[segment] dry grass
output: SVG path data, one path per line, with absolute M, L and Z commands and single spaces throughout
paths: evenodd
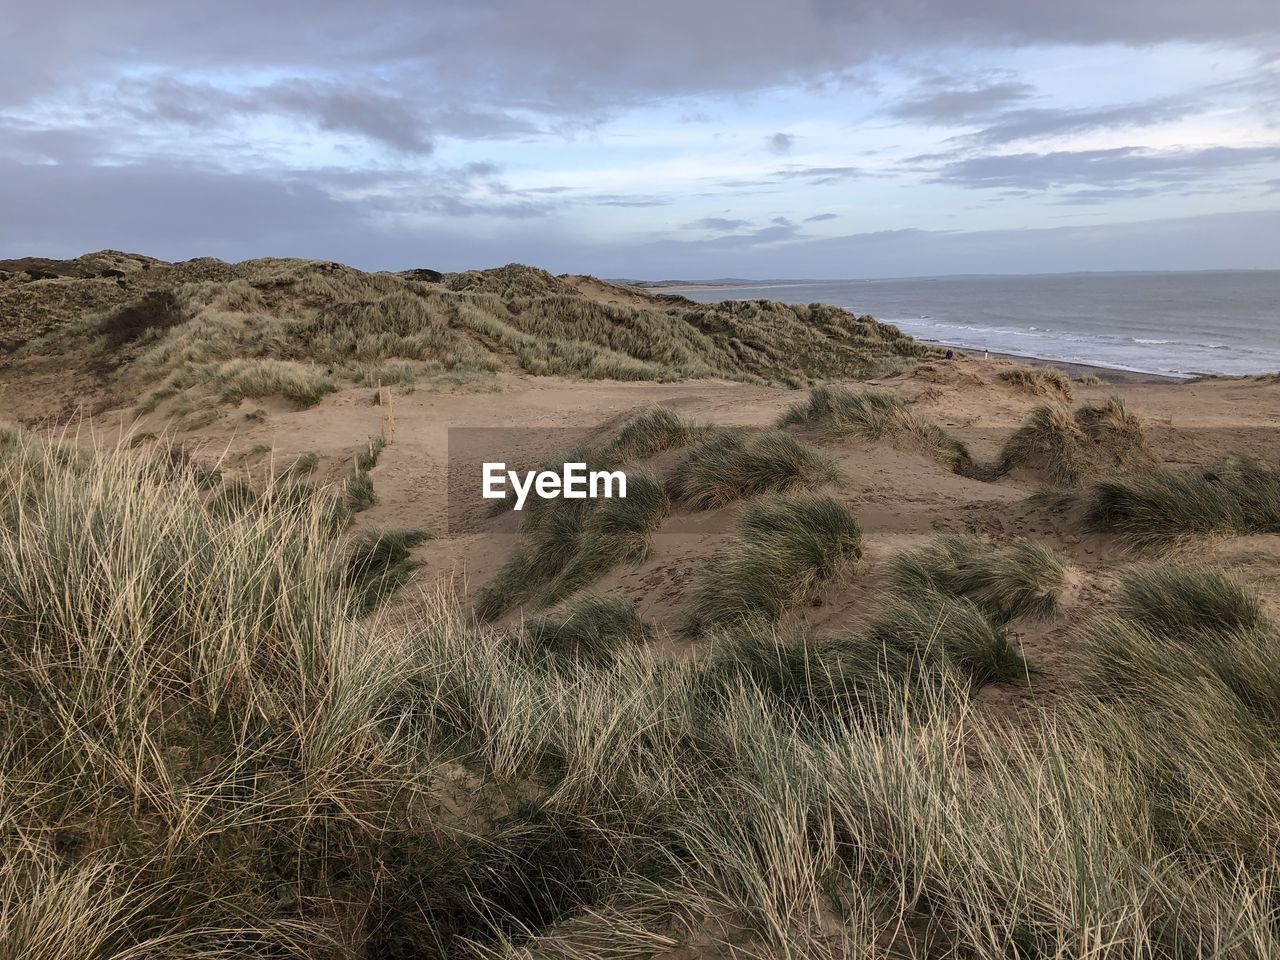
M 825 496 L 762 499 L 750 505 L 740 522 L 738 539 L 726 558 L 708 567 L 694 584 L 689 603 L 689 630 L 698 633 L 712 627 L 734 626 L 753 619 L 777 621 L 787 607 L 811 595 L 818 585 L 836 575 L 847 560 L 861 556 L 861 531 L 852 511 L 845 505 Z
M 794 405 L 780 418 L 779 426 L 804 425 L 815 428 L 825 436 L 836 439 L 855 436 L 871 441 L 887 442 L 900 448 L 918 450 L 958 473 L 970 473 L 974 466 L 966 447 L 931 420 L 913 411 L 905 401 L 889 393 L 869 389 L 856 392 L 840 386 L 820 386 L 812 389 L 807 400 Z
M 969 599 L 999 624 L 1024 617 L 1046 618 L 1055 612 L 1067 569 L 1066 558 L 1051 548 L 1023 540 L 1001 548 L 965 536 L 938 537 L 929 547 L 895 556 L 890 565 L 891 579 L 902 595 L 913 596 L 934 592 Z
M 475 626 L 447 596 L 427 600 L 402 626 L 361 618 L 340 573 L 342 536 L 317 500 L 263 492 L 248 510 L 225 511 L 195 476 L 139 449 L 92 455 L 5 429 L 0 443 L 0 955 L 41 960 L 142 957 L 573 957 L 728 954 L 761 960 L 842 956 L 1037 957 L 1208 957 L 1228 960 L 1280 956 L 1276 919 L 1280 857 L 1280 678 L 1273 625 L 1241 618 L 1208 638 L 1202 599 L 1220 592 L 1161 579 L 1158 591 L 1130 589 L 1123 618 L 1102 618 L 1088 630 L 1088 683 L 1027 723 L 994 722 L 969 698 L 969 684 L 989 680 L 990 621 L 974 602 L 945 596 L 880 624 L 873 638 L 786 636 L 757 626 L 726 632 L 708 658 L 669 659 L 653 644 L 618 642 L 599 657 L 532 657 L 528 639 Z M 743 542 L 850 529 L 813 500 L 804 508 L 759 504 Z M 591 614 L 585 636 L 615 636 L 613 614 Z M 1170 591 L 1188 612 L 1168 621 Z
M 1081 406 L 1073 412 L 1064 407 L 1047 405 L 1036 408 L 1025 423 L 1003 445 L 998 473 L 1021 469 L 1039 473 L 1058 487 L 1075 487 L 1097 478 L 1152 470 L 1157 463 L 1147 444 L 1141 422 L 1136 416 L 1128 412 L 1119 398 L 1113 397 L 1101 404 Z
M 1280 471 L 1271 465 L 1243 458 L 1221 468 L 1180 470 L 1164 469 L 1097 482 L 1071 499 L 1082 504 L 1086 523 L 1099 530 L 1115 533 L 1141 545 L 1165 545 L 1187 538 L 1220 535 L 1280 532 Z
M 998 378 L 1024 392 L 1035 396 L 1050 397 L 1062 402 L 1070 402 L 1073 398 L 1071 379 L 1063 372 L 1051 367 L 1040 367 L 1018 366 L 1001 372 Z
M 838 474 L 832 461 L 781 431 L 742 432 L 725 430 L 712 434 L 692 449 L 674 471 L 669 483 L 672 498 L 697 510 L 714 509 L 754 495 L 815 488 L 836 481 Z
M 542 607 L 567 598 L 621 563 L 642 561 L 648 554 L 653 533 L 669 515 L 670 503 L 660 479 L 645 471 L 630 471 L 627 477 L 627 494 L 625 498 L 530 500 L 520 527 L 521 539 L 509 560 L 477 595 L 475 607 L 479 618 L 490 621 L 516 605 L 528 602 Z
M 114 282 L 103 311 L 90 310 L 24 346 L 25 356 L 56 356 L 82 362 L 84 375 L 144 412 L 156 408 L 165 395 L 190 391 L 233 403 L 237 397 L 285 395 L 306 406 L 342 382 L 407 384 L 437 376 L 475 377 L 514 367 L 531 374 L 600 379 L 667 381 L 703 377 L 795 383 L 811 377 L 863 376 L 908 367 L 934 352 L 892 326 L 827 305 L 791 306 L 765 300 L 704 305 L 657 296 L 638 306 L 599 302 L 546 272 L 519 265 L 424 280 L 415 275 L 369 274 L 332 263 L 271 259 L 232 264 L 207 259 L 180 264 L 152 264 L 133 278 L 139 293 L 124 303 Z M 12 290 L 0 284 L 0 316 Z

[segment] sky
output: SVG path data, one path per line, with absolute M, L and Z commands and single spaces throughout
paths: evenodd
M 166 258 L 296 256 L 337 260 L 368 269 L 464 269 L 520 261 L 553 270 L 632 278 L 832 278 L 1115 270 L 1280 268 L 1280 4 L 1273 0 L 574 0 L 396 0 L 48 2 L 7 15 L 0 0 L 0 256 L 70 256 L 108 247 Z

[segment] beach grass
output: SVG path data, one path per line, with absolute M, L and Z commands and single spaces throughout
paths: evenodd
M 913 600 L 860 637 L 812 637 L 730 622 L 708 657 L 670 658 L 653 643 L 604 643 L 600 658 L 567 656 L 552 670 L 518 636 L 477 625 L 447 592 L 420 598 L 414 617 L 361 619 L 344 571 L 346 532 L 331 525 L 323 497 L 262 491 L 246 510 L 218 509 L 214 490 L 138 448 L 89 452 L 5 428 L 0 444 L 0 954 L 22 958 L 300 956 L 316 957 L 609 956 L 720 953 L 785 959 L 836 956 L 1074 957 L 1268 957 L 1280 954 L 1275 918 L 1280 699 L 1273 626 L 1243 617 L 1205 643 L 1203 589 L 1131 587 L 1131 609 L 1097 617 L 1084 634 L 1085 681 L 1024 724 L 993 715 L 970 694 L 973 683 L 1021 683 L 996 626 L 974 600 L 940 593 Z M 790 543 L 784 554 L 834 560 L 858 541 L 848 515 L 817 501 L 760 501 L 740 548 Z M 635 625 L 620 608 L 587 617 L 589 636 Z M 1169 592 L 1192 599 L 1171 623 L 1147 615 Z

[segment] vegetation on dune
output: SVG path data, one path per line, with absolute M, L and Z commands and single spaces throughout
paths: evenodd
M 410 549 L 430 539 L 430 533 L 422 530 L 365 530 L 354 536 L 348 547 L 343 572 L 344 586 L 351 593 L 353 605 L 358 616 L 372 612 L 392 593 L 407 582 L 418 563 L 411 558 Z
M 716 706 L 748 689 L 781 715 L 790 716 L 808 728 L 851 722 L 880 722 L 903 708 L 903 695 L 917 671 L 902 647 L 885 647 L 858 633 L 819 637 L 781 631 L 776 625 L 754 617 L 710 634 L 711 651 L 703 681 L 708 699 Z M 943 680 L 930 692 L 942 697 L 956 692 Z
M 899 554 L 890 563 L 890 578 L 902 596 L 912 596 L 933 592 L 970 600 L 995 622 L 1003 624 L 1024 617 L 1045 618 L 1055 613 L 1067 570 L 1066 558 L 1051 548 L 1024 540 L 1000 548 L 968 537 L 948 536 L 938 538 L 924 548 Z
M 1139 544 L 1158 545 L 1193 536 L 1280 532 L 1280 472 L 1274 466 L 1242 457 L 1224 467 L 1215 469 L 1159 470 L 1101 481 L 1082 491 L 1076 498 L 1083 506 L 1086 523 L 1100 530 L 1119 534 Z
M 813 387 L 806 401 L 793 405 L 780 417 L 779 426 L 807 425 L 832 438 L 857 436 L 870 441 L 883 441 L 904 448 L 917 450 L 935 459 L 957 473 L 971 473 L 973 464 L 966 447 L 930 419 L 914 412 L 904 400 L 889 393 L 871 389 L 856 391 L 837 385 Z
M 1118 736 L 1107 746 L 1112 756 L 1133 767 L 1149 787 L 1151 827 L 1161 842 L 1174 842 L 1191 858 L 1247 873 L 1274 869 L 1280 844 L 1280 795 L 1274 779 L 1280 757 L 1275 734 L 1280 718 L 1280 670 L 1274 653 L 1280 634 L 1258 614 L 1258 600 L 1216 571 L 1153 567 L 1134 571 L 1124 579 L 1119 616 L 1099 620 L 1089 629 L 1090 684 L 1101 700 L 1100 713 L 1105 722 L 1116 722 Z
M 532 621 L 526 628 L 525 635 L 528 643 L 537 655 L 551 658 L 559 662 L 575 662 L 586 661 L 605 667 L 615 660 L 622 649 L 649 641 L 654 631 L 641 620 L 632 601 L 616 596 L 585 596 L 574 602 L 559 614 Z
M 714 509 L 760 493 L 778 493 L 821 486 L 837 479 L 838 473 L 830 460 L 786 434 L 775 430 L 747 431 L 720 430 L 711 434 L 691 449 L 674 470 L 669 482 L 672 498 L 694 509 Z
M 981 679 L 984 613 L 973 602 L 937 594 L 940 613 L 885 624 L 880 648 L 866 637 L 807 641 L 744 625 L 703 659 L 669 659 L 652 644 L 624 643 L 602 658 L 564 657 L 553 671 L 510 634 L 476 627 L 446 598 L 427 602 L 409 624 L 356 619 L 339 531 L 318 501 L 265 495 L 241 512 L 214 508 L 211 491 L 143 449 L 93 455 L 4 430 L 0 436 L 0 954 L 23 958 L 297 956 L 318 957 L 617 956 L 714 951 L 761 957 L 916 955 L 976 957 L 1267 957 L 1280 955 L 1275 922 L 1280 692 L 1273 626 L 1243 625 L 1208 642 L 1150 619 L 1104 619 L 1089 633 L 1090 692 L 1072 691 L 1033 724 L 996 721 L 970 705 L 965 674 L 916 653 L 937 650 Z M 832 527 L 831 507 L 762 506 L 745 541 Z
M 1001 381 L 1008 383 L 1025 392 L 1037 396 L 1049 396 L 1064 402 L 1070 402 L 1073 398 L 1071 378 L 1061 371 L 1051 367 L 1040 367 L 1019 366 L 1003 371 L 998 375 Z
M 982 606 L 967 597 L 926 591 L 915 595 L 906 595 L 887 604 L 876 616 L 867 630 L 868 637 L 877 646 L 898 651 L 912 661 L 956 670 L 975 687 L 998 681 L 1015 681 L 1026 676 L 1027 668 L 1021 656 L 1010 642 L 1002 624 L 992 618 Z
M 508 561 L 477 594 L 475 609 L 481 620 L 492 620 L 516 605 L 527 602 L 543 607 L 568 597 L 622 563 L 642 561 L 650 549 L 652 534 L 670 513 L 670 503 L 661 480 L 647 471 L 628 472 L 626 498 L 530 500 L 520 526 L 520 540 Z
M 300 477 L 309 475 L 315 471 L 319 464 L 319 454 L 313 451 L 306 451 L 298 456 L 289 469 L 289 473 L 295 476 Z
M 605 449 L 604 458 L 610 462 L 623 464 L 640 459 L 646 459 L 668 450 L 686 446 L 706 433 L 708 428 L 692 422 L 678 412 L 668 407 L 658 406 L 644 411 L 628 419 Z
M 811 495 L 758 500 L 749 506 L 740 521 L 737 538 L 726 557 L 704 570 L 693 584 L 688 607 L 688 627 L 693 632 L 734 625 L 754 619 L 776 622 L 787 607 L 811 595 L 821 583 L 834 577 L 844 563 L 861 555 L 861 530 L 850 507 L 831 498 Z
M 1002 448 L 998 473 L 1007 473 L 1014 469 L 1024 469 L 1041 473 L 1059 487 L 1075 487 L 1100 477 L 1148 471 L 1155 467 L 1156 461 L 1147 444 L 1140 419 L 1128 412 L 1119 397 L 1113 397 L 1101 404 L 1080 406 L 1073 412 L 1062 406 L 1041 406 L 1033 410 L 1026 423 L 1011 435 Z
M 905 367 L 935 352 L 890 326 L 828 305 L 788 305 L 762 300 L 705 305 L 673 298 L 649 297 L 639 306 L 601 302 L 547 272 L 515 264 L 494 270 L 438 275 L 428 271 L 368 274 L 333 263 L 269 258 L 230 265 L 206 258 L 181 264 L 152 263 L 132 273 L 125 298 L 113 280 L 110 297 L 22 348 L 25 356 L 85 357 L 85 373 L 145 414 L 177 393 L 193 393 L 226 404 L 244 397 L 285 396 L 301 406 L 311 405 L 342 383 L 410 385 L 422 376 L 487 374 L 513 367 L 535 375 L 658 381 L 707 377 L 795 383 L 806 378 L 865 376 Z M 23 285 L 0 283 L 0 315 Z M 77 278 L 66 283 L 93 284 L 98 280 Z
M 1233 578 L 1220 570 L 1162 564 L 1152 564 L 1127 570 L 1121 575 L 1120 615 L 1154 632 L 1188 643 L 1217 644 L 1224 635 L 1265 627 L 1266 623 L 1260 601 Z

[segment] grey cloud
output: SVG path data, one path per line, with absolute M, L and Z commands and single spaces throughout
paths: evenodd
M 828 212 L 814 215 L 805 218 L 804 222 L 808 223 L 815 222 L 828 221 L 838 219 L 838 214 Z
M 669 198 L 653 196 L 633 195 L 597 194 L 586 196 L 582 198 L 584 202 L 605 206 L 610 206 L 624 208 L 642 208 L 668 205 L 673 201 Z
M 307 4 L 225 0 L 212 16 L 205 5 L 161 0 L 122 0 L 113 4 L 52 0 L 36 15 L 4 18 L 0 40 L 7 54 L 0 62 L 0 97 L 17 104 L 60 86 L 116 82 L 127 69 L 206 75 L 230 71 L 338 79 L 365 88 L 383 79 L 415 104 L 475 103 L 496 110 L 529 110 L 553 116 L 595 116 L 617 107 L 661 98 L 758 90 L 786 83 L 864 82 L 857 68 L 875 58 L 959 45 L 971 47 L 1048 44 L 1144 44 L 1165 41 L 1228 42 L 1266 51 L 1280 33 L 1273 0 L 1240 0 L 1210 5 L 1197 0 L 1084 0 L 1072 4 L 1002 0 L 819 0 L 799 5 L 760 0 L 709 0 L 692 6 L 683 0 L 660 0 L 641 6 L 623 0 L 520 2 L 516 0 L 440 0 L 426 8 L 413 0 L 368 0 L 356 18 L 346 2 L 318 0 Z M 326 112 L 350 119 L 344 107 L 320 104 Z
M 1025 100 L 1034 94 L 1034 87 L 1022 82 L 1010 80 L 981 86 L 948 87 L 938 82 L 926 85 L 914 96 L 895 105 L 890 112 L 899 118 L 933 124 L 958 124 L 976 117 L 987 117 L 1011 105 Z
M 172 126 L 210 129 L 225 125 L 230 118 L 267 115 L 288 116 L 323 130 L 359 135 L 406 154 L 428 155 L 434 151 L 436 137 L 444 135 L 474 140 L 524 136 L 539 133 L 539 128 L 527 120 L 502 111 L 447 105 L 425 105 L 397 91 L 359 84 L 291 78 L 244 90 L 229 90 L 207 83 L 188 83 L 169 78 L 122 81 L 115 89 L 116 109 L 130 118 Z
M 751 221 L 740 219 L 732 219 L 717 217 L 706 217 L 685 225 L 685 229 L 707 230 L 724 232 L 736 230 L 749 225 Z
M 1280 146 L 1262 147 L 1221 147 L 1165 152 L 1126 147 L 1099 150 L 976 156 L 943 164 L 933 179 L 937 182 L 972 188 L 1032 189 L 1037 190 L 1077 186 L 1116 186 L 1188 183 L 1227 171 L 1280 162 Z
M 1031 138 L 1127 127 L 1146 126 L 1182 118 L 1202 109 L 1190 104 L 1168 101 L 1153 101 L 1093 109 L 1030 108 L 1006 111 L 983 129 L 958 139 L 962 142 L 975 145 L 997 145 Z
M 293 81 L 276 84 L 258 92 L 254 99 L 263 106 L 280 108 L 316 122 L 321 129 L 362 135 L 407 153 L 428 154 L 434 150 L 435 144 L 422 117 L 406 101 L 369 91 L 350 90 L 339 84 L 323 85 Z
M 171 166 L 26 165 L 0 159 L 0 209 L 5 209 L 5 229 L 0 236 L 0 256 L 40 255 L 70 256 L 101 247 L 127 248 L 173 260 L 211 254 L 227 259 L 286 254 L 344 261 L 372 270 L 422 266 L 450 269 L 496 265 L 520 258 L 557 271 L 587 271 L 601 275 L 831 277 L 929 275 L 952 273 L 1147 269 L 1280 268 L 1280 249 L 1270 240 L 1280 234 L 1280 210 L 1096 226 L 972 232 L 901 230 L 807 239 L 782 226 L 711 239 L 600 245 L 562 236 L 553 223 L 513 220 L 509 227 L 486 239 L 422 223 L 387 223 L 365 202 L 344 201 L 310 184 L 259 173 L 234 174 Z M 138 217 L 139 210 L 159 211 L 156 216 Z
M 790 152 L 794 144 L 794 136 L 785 133 L 779 132 L 766 138 L 766 145 L 769 150 L 775 154 L 784 155 Z
M 850 166 L 818 167 L 806 167 L 793 165 L 773 172 L 771 176 L 780 180 L 803 180 L 814 185 L 824 185 L 867 175 L 861 168 Z
M 775 221 L 773 225 L 746 232 L 726 234 L 705 241 L 705 245 L 710 248 L 747 248 L 785 243 L 796 239 L 799 233 L 796 227 L 790 224 L 780 224 Z

